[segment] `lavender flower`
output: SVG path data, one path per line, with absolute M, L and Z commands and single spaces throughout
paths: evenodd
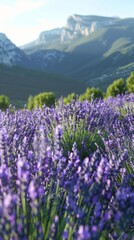
M 61 239 L 82 239 L 84 240 L 89 239 L 93 240 L 102 239 L 132 239 L 134 232 L 134 150 L 133 142 L 134 138 L 134 94 L 131 94 L 105 100 L 87 102 L 72 101 L 69 105 L 64 105 L 62 99 L 57 107 L 38 109 L 31 112 L 25 109 L 16 111 L 9 110 L 5 112 L 0 111 L 0 239 L 52 239 L 56 240 Z

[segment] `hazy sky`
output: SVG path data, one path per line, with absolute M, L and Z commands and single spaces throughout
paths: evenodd
M 127 17 L 134 17 L 134 0 L 0 0 L 0 32 L 4 32 L 10 40 L 14 42 L 18 46 L 22 45 L 36 39 L 41 31 L 51 29 L 57 27 L 65 26 L 67 18 L 71 15 L 75 14 L 88 15 L 113 16 L 118 16 L 122 18 Z

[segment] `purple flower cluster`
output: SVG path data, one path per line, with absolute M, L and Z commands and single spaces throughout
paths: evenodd
M 13 240 L 22 239 L 38 239 L 42 240 L 47 239 L 57 240 L 61 239 L 65 240 L 74 239 L 83 240 L 112 239 L 133 239 L 134 233 L 134 94 L 129 95 L 118 96 L 114 99 L 110 97 L 107 101 L 102 100 L 89 102 L 85 101 L 81 102 L 73 100 L 69 105 L 64 105 L 62 99 L 55 108 L 50 108 L 36 109 L 31 112 L 27 110 L 16 111 L 12 108 L 4 112 L 0 111 L 0 239 L 9 239 Z

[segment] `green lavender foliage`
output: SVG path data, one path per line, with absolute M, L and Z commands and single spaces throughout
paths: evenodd
M 105 147 L 104 146 L 102 139 L 98 133 L 97 130 L 93 131 L 88 130 L 88 128 L 85 121 L 81 120 L 79 121 L 75 121 L 75 115 L 74 118 L 74 122 L 72 119 L 72 123 L 67 123 L 63 125 L 63 131 L 62 142 L 63 152 L 67 158 L 68 155 L 71 151 L 73 147 L 74 142 L 76 143 L 77 149 L 81 159 L 83 159 L 90 154 L 96 151 L 98 146 L 104 150 Z

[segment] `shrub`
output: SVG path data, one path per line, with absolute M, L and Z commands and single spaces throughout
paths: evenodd
M 127 90 L 131 93 L 133 93 L 134 91 L 134 72 L 130 73 L 132 74 L 127 78 Z
M 109 86 L 107 89 L 106 93 L 106 97 L 112 96 L 113 97 L 114 97 L 119 94 L 124 94 L 126 90 L 127 90 L 125 81 L 121 78 L 115 81 L 110 85 Z
M 79 98 L 80 101 L 82 101 L 86 100 L 91 101 L 91 99 L 102 98 L 103 98 L 103 92 L 98 88 L 93 88 L 95 87 L 91 88 L 87 88 L 85 93 L 80 95 Z
M 42 108 L 43 105 L 45 105 L 49 107 L 50 107 L 55 104 L 55 98 L 56 98 L 54 93 L 52 92 L 43 92 L 45 93 L 41 93 L 33 97 L 31 96 L 29 96 L 27 104 L 27 108 L 30 110 L 34 108 Z
M 55 101 L 55 96 L 53 92 L 43 92 L 45 93 L 41 93 L 35 96 L 34 99 L 34 108 L 38 107 L 41 108 L 44 104 L 49 107 L 52 107 L 50 106 L 54 105 Z
M 9 107 L 9 98 L 8 97 L 4 95 L 0 95 L 0 107 L 1 109 L 5 109 Z
M 75 93 L 72 93 L 70 94 L 66 97 L 64 99 L 63 98 L 64 104 L 68 104 L 74 99 L 75 101 L 77 97 Z
M 34 100 L 33 96 L 30 95 L 27 102 L 27 107 L 30 111 L 31 110 L 34 108 Z

